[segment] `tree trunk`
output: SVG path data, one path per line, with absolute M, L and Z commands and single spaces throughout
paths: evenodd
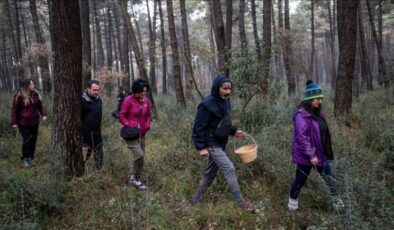
M 77 12 L 79 12 L 79 4 L 78 0 L 58 0 L 52 1 L 53 23 L 54 36 L 53 40 L 54 60 L 54 91 L 53 112 L 54 116 L 53 137 L 52 143 L 53 145 L 53 153 L 60 159 L 53 162 L 53 167 L 67 177 L 80 176 L 84 174 L 84 166 L 82 152 L 81 119 L 81 105 L 82 47 L 81 27 L 80 16 Z M 62 163 L 64 167 L 59 167 L 58 162 Z
M 329 19 L 330 35 L 330 40 L 329 45 L 330 43 L 331 59 L 331 79 L 330 84 L 331 82 L 331 88 L 333 89 L 335 88 L 336 70 L 336 65 L 335 38 L 334 22 L 335 15 L 332 15 L 331 12 L 331 0 L 327 0 L 328 15 Z
M 123 54 L 122 65 L 122 69 L 127 75 L 127 76 L 123 78 L 122 85 L 124 88 L 126 92 L 131 92 L 130 85 L 130 79 L 131 75 L 129 61 L 130 63 L 129 52 L 129 41 L 128 37 L 127 24 L 125 20 L 125 18 L 123 18 L 123 49 L 122 56 Z M 125 1 L 121 1 L 120 4 L 123 4 L 123 7 L 127 9 L 127 2 Z
M 130 17 L 125 6 L 127 6 L 127 0 L 119 0 L 119 4 L 121 8 L 124 20 L 127 24 L 127 26 L 129 38 L 135 57 L 139 71 L 139 73 L 142 79 L 148 80 L 147 72 L 146 72 L 144 60 L 140 52 L 140 51 L 133 27 L 131 22 Z M 149 93 L 148 96 L 151 102 L 152 111 L 155 118 L 159 117 L 158 116 L 153 97 L 151 93 Z
M 372 77 L 369 64 L 369 57 L 367 53 L 365 37 L 363 19 L 361 0 L 360 1 L 358 7 L 358 26 L 359 30 L 360 46 L 360 53 L 361 67 L 363 78 L 365 81 L 367 90 L 373 90 L 372 79 Z
M 132 16 L 133 20 L 135 24 L 137 34 L 138 38 L 139 45 L 141 48 L 140 52 L 142 57 L 144 57 L 144 51 L 143 47 L 141 31 L 140 30 L 139 25 L 136 19 L 135 14 L 133 7 L 133 4 L 131 4 Z
M 28 60 L 30 72 L 30 78 L 35 80 L 34 81 L 37 83 L 38 86 L 39 81 L 36 65 L 34 64 L 30 55 L 26 55 L 28 56 Z M 22 23 L 22 28 L 24 40 L 25 49 L 28 49 L 31 45 L 31 41 L 28 37 L 27 33 L 29 33 L 29 31 L 26 31 L 25 14 L 22 14 L 21 17 Z M 20 3 L 18 6 L 20 7 Z
M 229 62 L 231 61 L 231 54 L 232 42 L 232 38 L 233 16 L 233 0 L 226 0 L 226 18 L 225 37 L 225 49 L 226 61 Z M 226 75 L 229 76 L 229 70 L 227 67 L 227 70 Z
M 82 83 L 83 87 L 86 87 L 91 79 L 91 44 L 90 31 L 89 10 L 89 1 L 85 0 L 80 0 L 80 14 L 81 20 L 82 42 Z M 29 0 L 32 1 L 36 1 L 34 0 Z
M 272 1 L 270 0 L 264 0 L 263 3 L 263 74 L 262 78 L 260 82 L 260 85 L 263 95 L 267 95 L 268 91 L 268 81 L 270 72 L 271 52 L 271 19 Z
M 378 53 L 379 69 L 379 78 L 386 88 L 389 86 L 389 80 L 388 82 L 387 72 L 385 67 L 385 63 L 382 48 L 382 44 L 380 41 L 380 35 L 378 35 L 375 27 L 371 11 L 370 1 L 368 0 L 366 0 L 366 4 L 368 9 L 369 18 L 372 32 L 374 38 Z
M 240 0 L 239 3 L 239 32 L 241 48 L 242 53 L 246 54 L 245 53 L 247 49 L 247 41 L 245 29 L 245 24 L 244 20 L 245 12 L 245 0 Z
M 157 7 L 157 1 L 154 1 L 154 11 L 153 22 L 151 22 L 150 12 L 149 7 L 148 0 L 146 0 L 146 3 L 148 15 L 149 35 L 150 40 L 149 51 L 149 61 L 150 63 L 149 76 L 152 94 L 153 93 L 157 94 L 156 75 L 156 71 L 155 73 L 156 67 L 156 27 Z
M 105 27 L 106 48 L 106 52 L 107 60 L 106 64 L 109 69 L 112 69 L 113 63 L 112 38 L 112 17 L 109 6 L 106 11 L 106 14 L 107 24 Z
M 95 0 L 93 0 L 93 7 L 94 17 L 96 32 L 96 40 L 97 46 L 96 44 L 97 52 L 97 70 L 100 70 L 104 65 L 104 54 L 102 40 L 101 28 L 99 18 L 99 12 L 97 8 L 97 1 Z
M 199 95 L 202 100 L 203 96 L 201 92 L 199 91 L 197 83 L 194 77 L 191 58 L 191 51 L 189 39 L 189 35 L 188 28 L 186 10 L 185 4 L 185 0 L 180 0 L 180 4 L 182 23 L 183 45 L 184 43 L 184 55 L 186 75 L 186 85 L 189 85 L 188 89 L 190 88 L 189 96 L 187 96 L 187 100 L 192 98 L 192 86 L 194 82 L 194 84 L 195 88 Z M 188 95 L 188 92 L 186 92 L 186 95 Z
M 24 68 L 22 56 L 22 49 L 21 40 L 20 27 L 19 14 L 19 10 L 17 4 L 17 0 L 13 0 L 15 13 L 15 22 L 16 28 L 15 26 L 16 34 L 16 44 L 18 60 L 17 75 L 21 77 L 21 79 L 25 78 L 24 73 Z M 7 1 L 9 0 L 5 0 Z
M 253 33 L 255 42 L 256 50 L 256 55 L 257 59 L 261 64 L 262 62 L 262 57 L 260 41 L 258 34 L 257 24 L 256 13 L 256 5 L 255 0 L 251 0 L 251 11 L 252 17 Z
M 284 60 L 288 85 L 288 93 L 289 97 L 293 97 L 295 93 L 295 79 L 293 75 L 292 64 L 292 48 L 290 31 L 290 27 L 289 6 L 289 0 L 285 0 L 285 23 L 284 40 L 284 44 L 285 48 L 283 54 L 284 52 Z
M 118 4 L 114 4 L 113 3 L 112 8 L 114 15 L 115 22 L 116 36 L 116 40 L 118 45 L 117 47 L 117 51 L 118 57 L 117 55 L 116 65 L 120 72 L 121 71 L 126 72 L 124 68 L 123 62 L 124 58 L 124 52 L 123 54 L 124 49 L 122 47 L 128 43 L 122 45 L 121 33 L 120 24 L 121 26 L 120 19 L 119 6 Z
M 315 65 L 314 67 L 315 59 L 315 40 L 314 23 L 314 0 L 311 0 L 311 54 L 310 71 L 310 78 L 314 80 L 315 82 L 319 82 L 318 76 L 315 76 L 315 71 L 314 73 Z
M 162 0 L 158 1 L 160 18 L 160 26 L 161 36 L 160 41 L 162 52 L 162 75 L 163 73 L 162 80 L 163 94 L 167 95 L 167 68 L 166 49 L 165 35 L 164 24 L 164 20 L 162 8 L 161 3 L 162 5 Z
M 225 47 L 226 42 L 225 41 L 225 31 L 221 7 L 220 0 L 211 0 L 213 1 L 209 3 L 212 17 L 211 17 L 213 20 L 215 39 L 218 53 L 217 54 L 218 60 L 218 64 L 219 72 L 228 76 L 229 76 L 229 70 L 227 66 L 226 54 Z
M 177 102 L 181 104 L 185 107 L 186 107 L 186 103 L 183 91 L 182 81 L 180 69 L 180 64 L 179 60 L 178 47 L 174 20 L 173 9 L 172 0 L 166 0 L 167 5 L 167 9 L 169 28 L 169 32 L 171 40 L 172 55 L 173 67 L 173 73 L 175 84 L 175 90 Z
M 358 1 L 337 0 L 338 34 L 339 48 L 340 52 L 339 57 L 338 70 L 336 83 L 334 106 L 334 113 L 337 118 L 343 116 L 347 117 L 350 112 L 352 104 L 352 84 L 354 71 L 357 33 L 357 9 Z

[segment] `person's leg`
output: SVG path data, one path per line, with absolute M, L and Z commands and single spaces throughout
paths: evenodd
M 103 152 L 102 139 L 101 134 L 95 134 L 94 137 L 93 147 L 94 153 L 94 167 L 96 170 L 100 170 L 102 168 L 103 162 Z
M 32 126 L 31 127 L 31 134 L 32 136 L 30 144 L 31 145 L 30 150 L 30 155 L 29 162 L 32 166 L 33 165 L 33 161 L 36 148 L 36 144 L 38 135 L 38 130 L 39 124 L 37 124 Z
M 337 183 L 336 179 L 328 162 L 325 162 L 323 166 L 324 167 L 318 167 L 317 170 L 324 180 L 326 184 L 329 189 L 330 193 L 331 196 L 333 201 L 333 205 L 336 210 L 340 210 L 340 209 L 345 207 L 343 200 L 341 198 L 338 193 L 337 188 Z
M 311 171 L 312 167 L 313 166 L 297 165 L 296 174 L 295 178 L 292 185 L 290 192 L 288 206 L 289 210 L 297 210 L 298 208 L 298 199 L 301 189 L 304 185 Z
M 205 169 L 204 175 L 202 179 L 200 180 L 197 191 L 193 197 L 192 198 L 192 203 L 194 204 L 198 203 L 208 188 L 212 183 L 217 174 L 218 170 L 218 166 L 216 164 L 212 159 L 210 155 L 209 156 L 208 163 Z
M 220 148 L 214 147 L 216 148 L 212 148 L 209 152 L 211 158 L 215 163 L 219 169 L 223 173 L 226 180 L 228 184 L 230 190 L 234 198 L 239 205 L 241 205 L 244 201 L 244 199 L 240 190 L 240 187 L 237 180 L 235 168 L 233 164 L 229 159 L 226 153 Z
M 26 126 L 20 125 L 18 127 L 23 140 L 22 147 L 22 155 L 21 159 L 23 160 L 27 160 L 27 158 L 31 157 L 31 145 L 32 135 L 30 126 Z
M 135 140 L 127 140 L 126 142 L 128 147 L 133 155 L 133 170 L 132 168 L 133 173 L 130 179 L 130 183 L 131 183 L 135 186 L 141 189 L 146 189 L 145 185 L 140 181 L 141 174 L 143 169 L 144 161 L 144 153 L 143 149 L 144 145 L 144 140 L 137 139 Z

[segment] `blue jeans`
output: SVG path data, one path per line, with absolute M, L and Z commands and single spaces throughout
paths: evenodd
M 301 189 L 304 185 L 311 171 L 314 166 L 301 165 L 297 165 L 296 174 L 296 176 L 292 185 L 290 193 L 290 198 L 294 199 L 298 199 Z M 336 180 L 333 174 L 330 165 L 326 162 L 325 161 L 323 166 L 316 166 L 317 171 L 324 180 L 330 191 L 331 196 L 336 196 L 338 195 L 336 185 Z

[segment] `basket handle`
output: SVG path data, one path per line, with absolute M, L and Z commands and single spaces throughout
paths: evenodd
M 258 147 L 258 145 L 252 136 L 246 133 L 245 132 L 245 136 L 249 137 L 254 143 L 256 146 L 257 149 Z

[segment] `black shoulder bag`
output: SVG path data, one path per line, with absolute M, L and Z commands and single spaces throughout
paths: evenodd
M 125 126 L 121 128 L 120 132 L 120 136 L 125 140 L 133 140 L 137 139 L 141 137 L 140 128 L 138 124 L 138 127 L 127 127 Z M 139 120 L 141 119 L 142 113 L 142 108 L 140 108 L 140 113 Z

